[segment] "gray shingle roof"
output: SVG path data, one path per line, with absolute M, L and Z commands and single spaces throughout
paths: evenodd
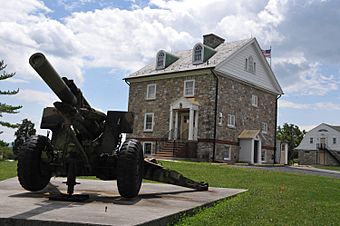
M 161 70 L 155 70 L 155 60 L 141 69 L 131 74 L 124 79 L 136 78 L 146 76 L 156 75 L 177 72 L 186 71 L 198 69 L 211 68 L 216 66 L 253 39 L 246 39 L 244 40 L 236 41 L 232 42 L 224 43 L 218 46 L 215 50 L 217 51 L 208 61 L 201 64 L 195 65 L 192 64 L 192 49 L 173 53 L 171 53 L 180 58 L 178 60 L 166 68 Z
M 339 132 L 340 132 L 340 126 L 327 125 L 329 126 L 335 130 Z

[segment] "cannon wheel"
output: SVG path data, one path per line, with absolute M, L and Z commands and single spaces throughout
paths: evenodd
M 49 169 L 48 163 L 42 161 L 41 156 L 43 152 L 47 152 L 52 150 L 52 147 L 48 138 L 44 136 L 33 136 L 25 142 L 21 148 L 20 153 L 18 157 L 18 163 L 17 168 L 18 178 L 21 185 L 24 189 L 31 191 L 37 191 L 41 190 L 46 187 L 49 182 L 51 177 L 51 173 Z
M 132 198 L 137 196 L 139 192 L 142 182 L 144 170 L 144 160 L 142 147 L 140 142 L 132 139 L 124 142 L 121 148 L 118 153 L 117 172 L 117 182 L 118 190 L 121 196 L 125 198 Z

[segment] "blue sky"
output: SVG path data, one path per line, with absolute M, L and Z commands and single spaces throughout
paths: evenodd
M 307 130 L 323 122 L 340 126 L 340 46 L 338 40 L 340 36 L 340 2 L 335 0 L 288 1 L 284 0 L 242 0 L 238 1 L 222 0 L 201 1 L 197 0 L 153 0 L 147 1 L 127 0 L 121 1 L 91 0 L 44 0 L 1 1 L 0 16 L 0 59 L 6 60 L 8 72 L 16 72 L 16 77 L 0 82 L 0 90 L 20 89 L 19 94 L 10 97 L 0 96 L 0 102 L 24 106 L 18 115 L 3 115 L 3 119 L 12 122 L 19 122 L 25 118 L 32 120 L 39 128 L 42 110 L 46 106 L 51 106 L 57 98 L 29 66 L 28 59 L 35 52 L 43 52 L 61 75 L 74 79 L 92 106 L 101 110 L 127 110 L 128 96 L 128 85 L 121 79 L 153 60 L 158 50 L 163 49 L 170 51 L 189 49 L 196 43 L 202 41 L 202 34 L 215 33 L 230 42 L 255 36 L 263 49 L 272 47 L 272 68 L 285 93 L 280 99 L 278 122 L 281 126 L 284 122 L 293 123 Z M 11 142 L 15 130 L 0 128 L 4 131 L 0 138 Z

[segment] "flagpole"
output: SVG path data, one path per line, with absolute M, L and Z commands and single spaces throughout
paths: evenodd
M 272 64 L 272 62 L 271 49 L 271 45 L 270 47 L 270 68 Z

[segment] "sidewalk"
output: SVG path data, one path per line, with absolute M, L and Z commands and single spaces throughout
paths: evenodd
M 287 166 L 294 169 L 305 170 L 307 170 L 317 172 L 322 172 L 327 173 L 336 174 L 340 175 L 340 171 L 331 170 L 323 169 L 316 168 L 312 166 L 308 165 L 295 165 L 297 166 L 291 165 L 293 166 Z

